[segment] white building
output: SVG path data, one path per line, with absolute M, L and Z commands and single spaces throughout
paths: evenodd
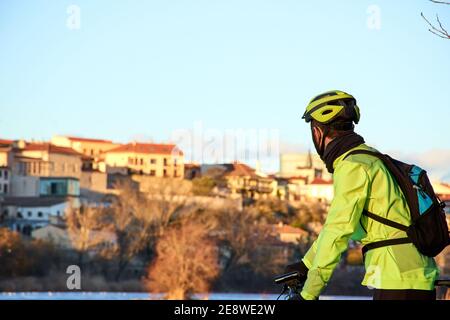
M 309 183 L 316 178 L 320 178 L 326 180 L 331 180 L 332 176 L 327 170 L 325 165 L 317 154 L 312 154 L 310 151 L 309 153 L 297 154 L 281 154 L 280 159 L 280 171 L 278 175 L 283 178 L 298 177 L 305 177 L 308 179 L 307 183 Z
M 65 214 L 66 210 L 69 206 L 79 206 L 79 200 L 75 198 L 73 199 L 65 198 L 45 197 L 41 198 L 37 197 L 10 197 L 5 199 L 0 203 L 1 211 L 1 222 L 12 230 L 20 232 L 26 235 L 30 235 L 33 230 L 47 226 L 52 218 L 63 218 Z
M 309 184 L 302 186 L 304 193 L 305 197 L 316 199 L 322 202 L 330 203 L 334 196 L 334 188 L 332 180 L 325 180 L 320 178 L 316 178 Z

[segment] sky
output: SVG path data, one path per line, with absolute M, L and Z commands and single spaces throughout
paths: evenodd
M 434 4 L 425 0 L 395 1 L 333 0 L 311 1 L 289 0 L 213 0 L 123 1 L 77 0 L 65 1 L 43 0 L 1 0 L 0 5 L 0 138 L 49 140 L 55 134 L 111 139 L 120 143 L 133 140 L 161 142 L 177 140 L 198 126 L 225 136 L 228 130 L 242 130 L 247 137 L 252 130 L 275 131 L 279 151 L 286 152 L 313 149 L 309 127 L 300 119 L 308 101 L 321 92 L 334 89 L 347 91 L 356 97 L 362 114 L 357 130 L 368 143 L 384 151 L 419 161 L 441 177 L 450 176 L 450 140 L 449 130 L 450 108 L 450 42 L 428 32 L 426 23 L 420 16 L 421 11 L 432 21 L 437 13 L 450 30 L 450 6 Z

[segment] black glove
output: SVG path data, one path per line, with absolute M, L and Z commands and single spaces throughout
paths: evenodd
M 287 273 L 297 271 L 299 274 L 299 279 L 302 283 L 306 281 L 308 272 L 309 270 L 303 262 L 304 261 L 301 261 L 296 263 L 288 265 L 285 269 L 285 273 Z

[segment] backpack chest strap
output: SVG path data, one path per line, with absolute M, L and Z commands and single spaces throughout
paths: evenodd
M 403 238 L 393 239 L 379 241 L 375 242 L 365 245 L 362 249 L 363 257 L 367 251 L 374 249 L 388 246 L 412 243 L 412 241 L 407 237 Z M 363 214 L 364 215 L 380 223 L 400 230 L 406 232 L 408 231 L 408 227 L 399 223 L 393 221 L 382 217 L 372 213 L 364 209 Z

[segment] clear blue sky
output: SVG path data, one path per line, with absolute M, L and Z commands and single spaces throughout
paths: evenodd
M 29 1 L 1 0 L 0 8 L 0 138 L 48 139 L 55 134 L 68 134 L 125 141 L 138 137 L 150 137 L 158 142 L 169 139 L 173 131 L 182 128 L 192 128 L 195 121 L 202 121 L 205 127 L 221 129 L 234 128 L 279 128 L 282 143 L 311 146 L 309 128 L 299 119 L 306 104 L 316 93 L 335 88 L 348 91 L 357 97 L 363 116 L 358 131 L 371 143 L 383 149 L 411 153 L 437 149 L 450 149 L 450 41 L 433 36 L 420 16 L 421 10 L 431 19 L 437 12 L 450 30 L 450 7 L 431 3 L 425 0 L 399 1 L 329 0 L 313 1 L 285 0 L 215 0 L 121 1 L 77 0 L 66 1 L 42 0 Z M 71 30 L 66 26 L 67 6 L 77 4 L 81 10 L 81 30 Z M 381 10 L 381 30 L 372 30 L 367 27 L 367 7 L 377 4 Z

